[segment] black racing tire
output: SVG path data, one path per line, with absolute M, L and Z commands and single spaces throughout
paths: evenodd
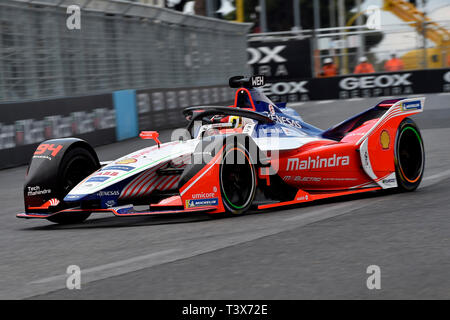
M 61 162 L 58 173 L 57 180 L 58 189 L 61 191 L 61 200 L 68 194 L 70 190 L 76 186 L 81 181 L 93 172 L 99 168 L 96 160 L 90 152 L 84 148 L 80 147 L 75 147 L 67 152 L 64 156 Z M 70 224 L 81 223 L 89 217 L 91 213 L 89 212 L 75 212 L 73 213 L 65 213 L 57 214 L 48 218 L 49 221 L 60 224 Z M 62 200 L 60 204 L 56 209 L 59 211 L 67 208 Z
M 395 155 L 394 159 L 396 172 L 396 177 L 399 191 L 415 191 L 421 182 L 423 175 L 425 163 L 425 152 L 422 137 L 419 128 L 411 118 L 405 118 L 400 124 L 397 131 L 395 142 Z
M 255 197 L 257 186 L 256 168 L 247 149 L 239 143 L 232 143 L 225 146 L 220 167 L 219 180 L 220 178 L 220 187 L 223 204 L 227 213 L 238 215 L 247 211 L 250 207 Z

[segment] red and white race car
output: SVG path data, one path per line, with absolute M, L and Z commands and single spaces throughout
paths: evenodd
M 185 132 L 171 142 L 160 144 L 156 131 L 141 132 L 141 138 L 155 140 L 157 144 L 101 165 L 93 148 L 83 140 L 72 138 L 48 140 L 39 145 L 29 166 L 24 189 L 25 212 L 18 214 L 19 218 L 42 218 L 59 223 L 77 223 L 83 221 L 93 212 L 111 213 L 120 217 L 189 212 L 241 214 L 250 209 L 259 210 L 302 203 L 332 197 L 392 188 L 407 191 L 415 190 L 420 183 L 423 175 L 425 157 L 423 143 L 419 129 L 409 117 L 423 111 L 425 98 L 386 100 L 327 130 L 321 130 L 307 123 L 292 109 L 283 104 L 275 104 L 257 87 L 264 83 L 263 77 L 257 76 L 249 78 L 238 76 L 230 79 L 230 86 L 237 89 L 234 104 L 230 106 L 212 106 L 190 107 L 183 111 L 189 123 Z

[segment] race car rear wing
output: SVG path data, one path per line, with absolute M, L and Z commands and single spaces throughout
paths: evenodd
M 356 143 L 358 145 L 373 132 L 378 128 L 394 117 L 401 116 L 405 117 L 409 115 L 415 114 L 423 111 L 423 109 L 425 98 L 421 97 L 419 98 L 407 98 L 385 100 L 380 102 L 375 106 L 344 121 L 323 132 L 322 135 L 325 138 L 340 141 L 348 134 L 370 120 L 379 119 Z
M 421 98 L 416 98 L 402 99 L 392 104 L 388 103 L 381 102 L 377 107 L 384 108 L 382 107 L 389 109 L 383 115 L 358 141 L 355 145 L 360 145 L 370 134 L 387 123 L 391 119 L 397 117 L 406 118 L 404 117 L 422 112 L 424 107 L 425 97 L 419 97 Z

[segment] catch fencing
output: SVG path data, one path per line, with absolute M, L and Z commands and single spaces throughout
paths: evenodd
M 331 58 L 338 69 L 338 75 L 345 75 L 352 74 L 361 57 L 365 56 L 374 67 L 375 72 L 385 72 L 384 64 L 394 54 L 403 61 L 404 70 L 413 70 L 434 69 L 450 67 L 450 20 L 440 20 L 431 22 L 422 22 L 421 34 L 416 29 L 416 22 L 405 22 L 397 24 L 384 25 L 379 29 L 367 29 L 365 25 L 343 27 L 323 28 L 315 30 L 308 29 L 284 32 L 258 33 L 248 35 L 250 62 L 254 73 L 265 74 L 269 79 L 274 81 L 298 78 L 320 77 L 321 69 L 326 58 Z M 304 60 L 310 62 L 305 64 Z M 435 30 L 438 24 L 439 29 Z M 296 52 L 296 57 L 292 57 Z M 301 76 L 297 72 L 302 72 Z
M 144 89 L 174 87 L 224 85 L 230 76 L 247 73 L 246 34 L 251 25 L 228 22 L 199 16 L 185 15 L 175 11 L 126 1 L 103 0 L 1 0 L 0 5 L 0 103 L 108 93 L 123 89 Z M 71 14 L 66 12 L 69 5 L 78 5 L 80 9 L 80 29 L 68 29 L 67 21 Z
M 192 104 L 222 104 L 233 99 L 233 92 L 226 86 L 229 77 L 249 73 L 246 50 L 249 25 L 184 14 L 172 10 L 126 1 L 104 0 L 0 0 L 0 169 L 28 163 L 38 144 L 44 140 L 72 136 L 84 139 L 94 147 L 137 136 L 139 130 L 156 130 L 184 125 L 185 120 L 181 115 L 181 109 Z M 73 5 L 80 7 L 80 29 L 69 29 L 67 22 L 74 11 L 67 8 Z

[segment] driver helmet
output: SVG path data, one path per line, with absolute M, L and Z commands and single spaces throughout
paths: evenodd
M 238 128 L 242 127 L 243 123 L 243 117 L 237 116 L 229 116 L 228 123 L 230 123 L 232 124 L 232 128 Z

